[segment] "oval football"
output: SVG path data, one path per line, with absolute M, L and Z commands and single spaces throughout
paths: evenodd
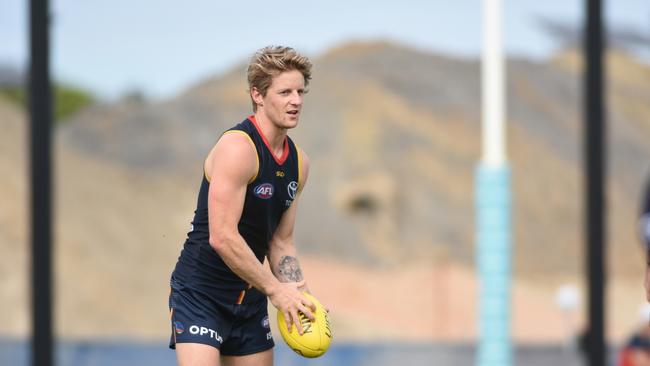
M 277 315 L 278 327 L 284 340 L 291 349 L 298 354 L 304 357 L 311 358 L 322 356 L 327 350 L 331 344 L 332 336 L 331 325 L 328 314 L 320 302 L 312 295 L 306 293 L 302 294 L 315 304 L 316 308 L 316 312 L 314 313 L 315 321 L 310 321 L 304 314 L 300 313 L 300 320 L 304 331 L 302 335 L 298 333 L 296 325 L 292 325 L 292 332 L 288 331 L 283 313 L 278 311 Z

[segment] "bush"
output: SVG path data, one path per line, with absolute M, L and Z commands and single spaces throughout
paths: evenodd
M 72 116 L 83 108 L 95 102 L 94 98 L 89 92 L 72 86 L 60 84 L 53 85 L 53 93 L 54 101 L 53 112 L 56 123 L 61 123 Z M 16 86 L 11 87 L 0 87 L 0 96 L 24 108 L 27 108 L 27 99 L 24 88 Z

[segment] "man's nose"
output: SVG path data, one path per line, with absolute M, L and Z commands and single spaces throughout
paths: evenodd
M 293 92 L 292 95 L 290 102 L 291 104 L 296 105 L 298 106 L 302 104 L 303 100 L 303 96 L 299 93 L 297 92 Z

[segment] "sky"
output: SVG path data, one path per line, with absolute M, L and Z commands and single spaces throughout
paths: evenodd
M 244 61 L 256 50 L 267 45 L 288 45 L 309 56 L 317 57 L 333 47 L 352 40 L 390 40 L 423 50 L 465 57 L 479 57 L 481 50 L 481 0 L 404 0 L 391 2 L 383 0 L 313 1 L 286 0 L 278 4 L 267 1 L 169 0 L 49 0 L 52 15 L 51 68 L 56 80 L 73 84 L 89 90 L 101 99 L 112 100 L 130 92 L 139 91 L 154 99 L 171 98 L 205 78 L 225 71 Z M 578 27 L 582 25 L 584 0 L 503 0 L 504 43 L 507 54 L 537 59 L 549 58 L 558 48 L 558 42 L 539 25 L 539 18 L 546 18 Z M 25 70 L 28 47 L 27 0 L 0 0 L 0 65 L 7 64 Z M 650 0 L 604 0 L 607 26 L 622 26 L 650 34 Z

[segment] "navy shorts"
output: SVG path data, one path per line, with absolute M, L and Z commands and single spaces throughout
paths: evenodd
M 257 296 L 254 301 L 241 303 L 223 301 L 184 286 L 172 278 L 169 305 L 171 316 L 171 337 L 169 347 L 175 349 L 176 343 L 197 343 L 209 345 L 219 349 L 222 355 L 237 356 L 252 354 L 264 351 L 273 347 L 274 343 L 271 332 L 267 308 L 267 298 L 263 296 Z

